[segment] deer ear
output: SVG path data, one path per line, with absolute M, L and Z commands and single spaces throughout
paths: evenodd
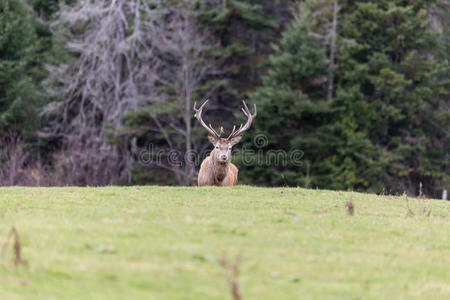
M 230 141 L 231 146 L 233 146 L 241 141 L 242 137 L 242 135 L 238 135 L 238 136 L 232 138 Z
M 217 145 L 216 144 L 218 140 L 217 137 L 216 137 L 212 135 L 208 135 L 208 139 L 213 145 Z

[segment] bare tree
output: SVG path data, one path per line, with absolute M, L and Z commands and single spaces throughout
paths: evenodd
M 0 142 L 1 145 L 0 150 L 0 185 L 5 186 L 11 186 L 22 183 L 23 185 L 23 177 L 24 175 L 23 170 L 27 161 L 29 155 L 25 150 L 24 144 L 19 136 L 15 135 L 10 135 L 1 139 Z
M 215 88 L 215 85 L 203 90 L 203 94 L 199 95 L 199 88 L 203 86 L 211 74 L 217 74 L 218 72 L 214 59 L 206 54 L 210 48 L 210 37 L 207 32 L 198 30 L 195 13 L 189 7 L 189 2 L 185 1 L 180 5 L 169 9 L 166 13 L 166 21 L 156 37 L 156 47 L 161 58 L 160 61 L 169 62 L 164 64 L 164 71 L 159 72 L 159 81 L 164 90 L 150 99 L 151 116 L 160 133 L 165 137 L 167 150 L 180 150 L 180 157 L 184 158 L 182 163 L 164 166 L 173 172 L 181 184 L 188 185 L 192 184 L 195 179 L 195 167 L 193 159 L 194 154 L 198 153 L 202 142 L 194 143 L 192 128 L 193 104 L 195 97 L 207 98 Z M 153 104 L 163 103 L 170 108 L 169 113 L 158 115 L 152 108 Z
M 336 67 L 335 60 L 336 53 L 338 49 L 338 42 L 351 43 L 351 41 L 344 39 L 338 35 L 339 13 L 341 7 L 340 6 L 338 0 L 315 0 L 311 1 L 306 1 L 305 5 L 309 7 L 313 12 L 311 16 L 316 19 L 315 24 L 313 27 L 314 36 L 320 40 L 324 46 L 328 48 L 328 61 L 327 96 L 327 101 L 332 101 L 334 89 L 334 71 Z
M 59 164 L 73 180 L 75 184 L 102 185 L 131 180 L 131 170 L 135 162 L 137 142 L 124 128 L 123 117 L 128 113 L 147 107 L 152 123 L 147 125 L 151 131 L 164 135 L 167 149 L 189 154 L 194 151 L 191 126 L 192 110 L 192 101 L 195 91 L 204 81 L 211 68 L 205 61 L 207 35 L 197 31 L 195 16 L 186 0 L 177 6 L 162 5 L 159 0 L 97 0 L 93 1 L 79 1 L 73 6 L 63 7 L 52 27 L 55 33 L 75 55 L 74 59 L 65 64 L 48 67 L 51 78 L 47 83 L 49 95 L 57 100 L 47 106 L 42 113 L 52 121 L 41 135 L 63 141 L 64 151 L 60 156 Z M 180 183 L 187 184 L 194 178 L 195 169 L 193 163 L 189 160 L 181 166 L 172 164 L 158 164 L 158 166 L 171 170 L 176 176 Z M 107 139 L 115 141 L 108 144 Z
M 337 17 L 339 8 L 337 0 L 333 0 L 333 15 L 331 25 L 329 32 L 330 43 L 330 47 L 329 56 L 330 54 L 329 63 L 329 74 L 328 79 L 327 96 L 327 100 L 331 102 L 333 95 L 334 76 L 335 60 L 336 44 L 337 32 L 337 25 L 338 21 Z
M 61 185 L 63 182 L 61 177 L 58 172 L 52 173 L 42 162 L 39 156 L 33 156 L 29 149 L 28 150 L 20 134 L 14 133 L 10 133 L 6 136 L 0 138 L 0 186 L 12 186 L 16 185 L 27 186 L 38 186 Z
M 58 18 L 52 25 L 55 35 L 65 42 L 68 50 L 75 54 L 75 58 L 70 62 L 56 66 L 48 66 L 50 77 L 47 92 L 57 100 L 47 106 L 42 113 L 51 119 L 50 127 L 44 129 L 43 136 L 62 139 L 65 151 L 63 159 L 59 162 L 65 165 L 68 176 L 73 177 L 73 184 L 85 184 L 96 185 L 111 184 L 119 180 L 130 181 L 130 170 L 132 159 L 129 142 L 125 140 L 112 144 L 106 142 L 109 127 L 112 132 L 121 127 L 121 118 L 125 112 L 139 108 L 146 97 L 147 90 L 153 90 L 154 72 L 147 72 L 159 63 L 152 58 L 152 37 L 151 32 L 158 17 L 158 10 L 152 8 L 149 4 L 158 4 L 158 1 L 140 0 L 97 0 L 95 1 L 78 1 L 75 5 L 61 8 Z

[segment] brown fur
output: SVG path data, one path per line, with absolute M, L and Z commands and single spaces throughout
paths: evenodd
M 220 186 L 232 186 L 237 184 L 238 168 L 230 162 L 231 158 L 231 148 L 235 143 L 239 142 L 240 138 L 229 142 L 225 139 L 215 140 L 211 140 L 212 137 L 210 137 L 211 142 L 215 145 L 215 149 L 211 153 L 201 164 L 198 179 L 198 186 L 205 186 L 209 185 Z M 227 156 L 226 160 L 221 159 L 222 154 Z
M 254 105 L 254 113 L 252 114 L 243 100 L 243 106 L 242 110 L 248 121 L 243 126 L 242 123 L 237 130 L 235 125 L 232 131 L 227 138 L 221 138 L 221 134 L 224 132 L 222 127 L 219 134 L 210 124 L 209 126 L 203 121 L 202 116 L 203 109 L 209 100 L 206 100 L 198 109 L 196 103 L 194 103 L 195 118 L 198 120 L 202 127 L 206 129 L 209 133 L 208 138 L 210 142 L 214 145 L 214 149 L 208 157 L 202 162 L 198 176 L 198 186 L 214 185 L 215 186 L 232 186 L 237 184 L 238 168 L 231 163 L 231 153 L 232 147 L 242 139 L 242 133 L 249 129 L 256 115 L 256 105 Z
M 238 184 L 237 174 L 238 176 L 238 168 L 234 164 L 230 163 L 224 166 L 215 166 L 210 156 L 202 162 L 199 173 L 198 180 L 198 186 L 205 186 L 209 185 L 220 186 L 232 186 Z

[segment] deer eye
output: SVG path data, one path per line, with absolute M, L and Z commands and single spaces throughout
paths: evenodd
M 228 150 L 231 150 L 233 148 L 230 146 L 229 145 Z
M 219 149 L 219 146 L 215 146 L 215 149 Z

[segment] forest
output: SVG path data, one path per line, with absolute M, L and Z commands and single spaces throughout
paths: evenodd
M 211 150 L 206 131 L 195 122 L 193 106 L 210 99 L 203 118 L 218 130 L 229 133 L 235 125 L 246 122 L 241 110 L 243 98 L 251 108 L 256 105 L 257 115 L 249 131 L 244 134 L 242 142 L 234 147 L 233 161 L 239 168 L 239 183 L 260 186 L 281 186 L 360 191 L 382 194 L 420 194 L 440 198 L 444 189 L 450 190 L 450 67 L 450 1 L 446 0 L 173 0 L 0 0 L 0 185 L 48 186 L 159 185 L 194 185 L 201 159 Z

